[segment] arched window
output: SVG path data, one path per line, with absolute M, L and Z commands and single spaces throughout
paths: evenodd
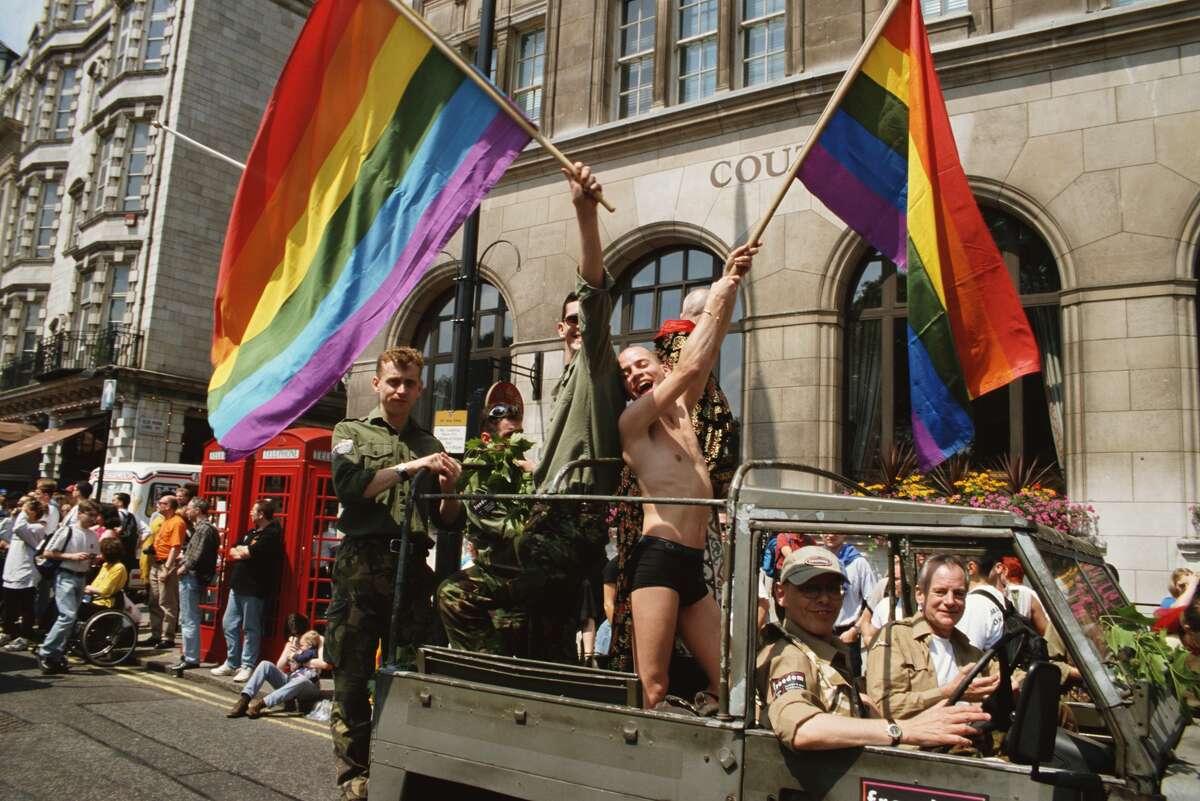
M 695 288 L 706 287 L 722 275 L 723 262 L 709 251 L 700 248 L 674 247 L 655 252 L 628 270 L 619 283 L 611 324 L 613 340 L 619 350 L 631 345 L 640 344 L 653 348 L 653 339 L 665 320 L 679 318 L 684 297 Z M 742 301 L 739 295 L 734 311 L 730 330 L 723 343 L 716 371 L 722 388 L 727 396 L 735 417 L 741 420 L 743 377 Z
M 479 281 L 476 294 L 476 306 L 471 355 L 468 371 L 468 436 L 474 436 L 478 430 L 478 422 L 484 395 L 494 381 L 511 380 L 511 357 L 509 349 L 513 340 L 512 320 L 503 297 L 496 287 L 485 281 Z M 432 426 L 434 411 L 450 409 L 452 397 L 455 289 L 451 288 L 431 303 L 417 329 L 414 346 L 422 351 L 425 360 L 424 393 L 414 410 L 414 419 L 427 429 Z
M 1061 287 L 1057 265 L 1048 246 L 1031 228 L 1010 215 L 993 208 L 981 207 L 982 214 L 1017 286 L 1042 356 L 1042 371 L 975 399 L 971 406 L 977 435 L 971 450 L 971 464 L 983 466 L 1006 454 L 1061 467 L 1064 424 L 1062 354 L 1058 294 Z M 872 478 L 881 452 L 889 450 L 894 444 L 911 445 L 911 430 L 906 328 L 906 280 L 891 262 L 872 249 L 862 260 L 856 273 L 847 302 L 843 450 L 843 472 L 852 478 Z

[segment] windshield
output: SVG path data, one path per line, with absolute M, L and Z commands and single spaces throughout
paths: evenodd
M 112 503 L 114 497 L 116 493 L 121 493 L 132 494 L 132 486 L 131 482 L 125 481 L 106 481 L 102 484 L 99 500 L 103 503 Z
M 1102 565 L 1081 561 L 1044 549 L 1042 554 L 1058 587 L 1066 598 L 1074 616 L 1079 623 L 1087 639 L 1095 649 L 1097 655 L 1111 675 L 1111 655 L 1105 637 L 1105 631 L 1102 618 L 1128 603 L 1119 587 L 1115 585 L 1110 575 Z

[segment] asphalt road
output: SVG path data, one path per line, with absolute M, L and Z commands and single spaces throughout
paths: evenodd
M 0 653 L 0 799 L 7 801 L 86 799 L 93 801 L 187 801 L 203 799 L 245 801 L 296 799 L 330 801 L 339 797 L 335 786 L 329 728 L 293 715 L 275 715 L 257 719 L 227 719 L 224 715 L 236 697 L 231 693 L 134 667 L 103 670 L 74 662 L 68 675 L 41 676 L 31 655 Z

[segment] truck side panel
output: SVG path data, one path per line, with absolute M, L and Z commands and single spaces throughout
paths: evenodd
M 696 718 L 652 716 L 631 709 L 499 689 L 475 687 L 469 683 L 407 672 L 381 672 L 377 677 L 378 700 L 386 711 L 375 724 L 372 757 L 372 797 L 399 798 L 399 787 L 385 786 L 401 778 L 403 770 L 492 790 L 532 801 L 559 801 L 566 796 L 575 799 L 651 799 L 687 801 L 704 798 L 738 797 L 742 733 L 734 726 Z M 376 772 L 375 764 L 395 769 Z

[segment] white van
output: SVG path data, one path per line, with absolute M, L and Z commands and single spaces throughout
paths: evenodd
M 111 503 L 115 493 L 122 492 L 129 493 L 131 500 L 130 509 L 142 523 L 147 523 L 156 510 L 158 499 L 165 494 L 173 494 L 176 488 L 188 482 L 199 483 L 201 465 L 151 462 L 108 463 L 105 468 L 104 481 L 99 497 L 101 502 Z M 90 481 L 94 486 L 99 478 L 99 468 L 92 470 Z

